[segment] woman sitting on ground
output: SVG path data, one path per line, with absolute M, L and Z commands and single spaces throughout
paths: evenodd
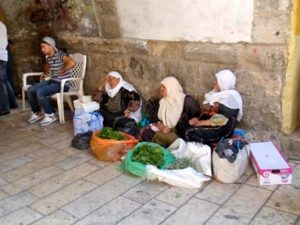
M 184 131 L 188 125 L 188 121 L 192 118 L 200 115 L 200 108 L 198 103 L 190 96 L 183 93 L 182 87 L 178 81 L 175 77 L 167 77 L 161 81 L 160 88 L 160 93 L 162 97 L 159 102 L 159 107 L 157 115 L 159 120 L 155 123 L 146 128 L 143 134 L 141 139 L 144 141 L 150 141 L 166 146 L 170 145 L 174 141 L 179 137 L 184 137 Z
M 243 106 L 242 99 L 239 93 L 235 90 L 234 90 L 236 79 L 235 75 L 229 70 L 223 70 L 215 74 L 216 79 L 214 83 L 214 88 L 209 92 L 205 95 L 205 99 L 203 103 L 201 116 L 198 118 L 194 118 L 189 121 L 189 124 L 194 127 L 187 129 L 185 136 L 186 141 L 200 142 L 202 143 L 209 144 L 214 143 L 218 141 L 222 138 L 227 138 L 231 136 L 237 121 L 241 120 L 243 113 Z
M 137 123 L 141 120 L 142 116 L 141 111 L 141 102 L 140 97 L 137 92 L 135 88 L 130 84 L 124 80 L 121 74 L 115 71 L 112 71 L 107 74 L 107 76 L 99 83 L 96 94 L 94 96 L 94 100 L 100 103 L 100 111 L 104 119 L 104 126 L 112 127 L 117 129 L 119 125 L 115 124 L 120 122 L 125 126 L 127 122 L 131 123 L 133 122 Z

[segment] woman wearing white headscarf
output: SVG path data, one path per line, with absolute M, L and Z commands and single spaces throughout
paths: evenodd
M 243 104 L 242 99 L 239 93 L 235 90 L 236 76 L 229 70 L 222 70 L 215 74 L 216 79 L 214 83 L 214 88 L 204 96 L 204 100 L 202 108 L 202 114 L 200 118 L 194 118 L 189 121 L 189 124 L 194 128 L 188 128 L 186 132 L 185 137 L 187 141 L 192 141 L 206 143 L 208 144 L 216 142 L 222 138 L 228 138 L 232 133 L 234 129 L 236 122 L 241 120 L 243 113 Z
M 145 141 L 152 141 L 158 143 L 162 145 L 167 146 L 172 143 L 175 139 L 184 135 L 183 131 L 185 126 L 187 128 L 189 119 L 200 115 L 200 109 L 199 105 L 191 96 L 184 94 L 182 87 L 178 81 L 175 77 L 165 77 L 161 82 L 160 89 L 160 93 L 162 97 L 159 102 L 159 107 L 157 116 L 159 120 L 156 124 L 151 124 L 150 136 L 148 131 L 146 140 L 142 139 Z
M 142 116 L 141 109 L 141 100 L 135 88 L 130 84 L 124 80 L 121 74 L 115 71 L 110 71 L 107 75 L 100 83 L 97 90 L 98 92 L 93 98 L 100 103 L 100 111 L 104 118 L 104 126 L 107 126 L 116 128 L 119 123 L 123 123 L 124 126 L 128 121 L 137 123 L 141 120 Z

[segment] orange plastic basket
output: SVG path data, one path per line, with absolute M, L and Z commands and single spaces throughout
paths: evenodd
M 135 146 L 139 141 L 132 136 L 126 133 L 120 132 L 120 133 L 126 137 L 127 137 L 127 140 L 102 139 L 102 138 L 97 137 L 98 133 L 102 131 L 95 131 L 92 136 L 90 144 L 92 152 L 95 154 L 97 159 L 101 161 L 116 161 L 120 160 L 122 156 L 126 154 L 126 152 L 135 147 Z

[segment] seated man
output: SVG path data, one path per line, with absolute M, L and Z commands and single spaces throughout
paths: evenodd
M 71 69 L 75 66 L 75 62 L 68 56 L 62 51 L 57 49 L 55 45 L 55 40 L 50 37 L 44 37 L 41 42 L 40 46 L 41 48 L 41 52 L 45 55 L 46 63 L 44 69 L 44 73 L 41 75 L 40 82 L 36 84 L 29 87 L 28 92 L 28 98 L 32 111 L 32 116 L 26 121 L 30 124 L 34 123 L 38 121 L 43 118 L 43 119 L 40 123 L 41 126 L 45 126 L 50 124 L 57 120 L 52 107 L 47 97 L 59 92 L 60 92 L 60 83 L 62 79 L 69 78 L 71 75 Z M 68 91 L 69 87 L 67 83 L 64 88 L 64 91 Z M 40 110 L 43 109 L 45 114 L 44 117 Z

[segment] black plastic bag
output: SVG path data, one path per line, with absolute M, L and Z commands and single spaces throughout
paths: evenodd
M 83 133 L 78 134 L 72 139 L 71 146 L 77 149 L 82 150 L 88 149 L 90 146 L 90 141 L 92 136 L 92 132 L 90 130 L 89 132 Z
M 113 125 L 113 129 L 116 130 L 126 133 L 127 133 L 135 137 L 139 134 L 139 129 L 138 125 L 135 121 L 134 119 L 121 116 L 122 117 L 117 117 L 114 121 Z
M 233 163 L 236 159 L 239 152 L 247 143 L 246 141 L 238 139 L 234 140 L 235 139 L 225 139 L 219 142 L 218 142 L 217 146 L 215 150 L 219 157 L 221 158 L 225 158 L 231 163 Z

